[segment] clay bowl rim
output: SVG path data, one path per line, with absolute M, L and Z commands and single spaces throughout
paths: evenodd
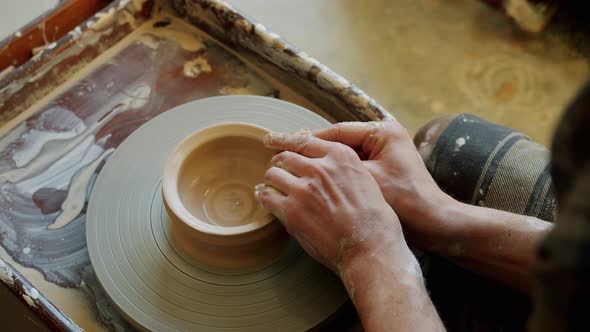
M 239 136 L 251 138 L 261 142 L 266 134 L 270 133 L 270 130 L 260 126 L 243 122 L 223 122 L 203 128 L 194 132 L 183 139 L 175 146 L 165 163 L 162 181 L 162 192 L 165 202 L 177 219 L 193 229 L 199 232 L 211 235 L 228 236 L 240 235 L 250 233 L 263 228 L 274 221 L 274 218 L 269 218 L 262 223 L 256 222 L 251 222 L 247 224 L 238 226 L 223 226 L 213 225 L 194 216 L 183 204 L 178 191 L 178 178 L 185 160 L 193 151 L 207 143 L 219 138 L 231 136 Z M 214 132 L 207 137 L 207 132 Z

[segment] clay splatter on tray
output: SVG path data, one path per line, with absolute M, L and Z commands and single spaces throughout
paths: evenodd
M 0 140 L 0 242 L 12 259 L 22 265 L 36 269 L 49 281 L 63 287 L 80 287 L 85 279 L 92 283 L 93 278 L 88 278 L 88 258 L 85 235 L 85 214 L 87 201 L 96 175 L 113 150 L 136 129 L 157 115 L 174 107 L 192 100 L 216 95 L 241 93 L 276 96 L 279 92 L 239 60 L 211 40 L 198 35 L 183 32 L 194 28 L 171 18 L 160 18 L 149 22 L 122 41 L 123 46 L 95 60 L 101 64 L 64 91 L 54 93 L 54 97 L 31 117 L 6 133 Z

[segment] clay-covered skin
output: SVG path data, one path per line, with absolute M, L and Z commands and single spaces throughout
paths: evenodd
M 314 136 L 326 140 L 341 143 L 351 147 L 363 157 L 362 163 L 369 171 L 379 185 L 386 201 L 392 206 L 402 221 L 408 221 L 404 230 L 413 233 L 424 232 L 430 228 L 424 224 L 428 219 L 420 214 L 433 212 L 444 203 L 446 203 L 447 196 L 439 188 L 432 177 L 428 172 L 406 129 L 398 121 L 386 121 L 384 122 L 350 122 L 338 124 L 325 129 L 314 132 Z
M 310 255 L 335 271 L 339 271 L 339 265 L 344 257 L 356 251 L 371 250 L 374 242 L 378 241 L 380 236 L 403 238 L 397 218 L 382 196 L 377 184 L 370 174 L 363 166 L 354 151 L 339 144 L 323 141 L 308 135 L 296 134 L 289 136 L 278 134 L 271 134 L 264 139 L 268 147 L 278 150 L 287 150 L 273 157 L 270 168 L 265 175 L 265 182 L 274 188 L 258 187 L 258 195 L 264 205 L 282 220 L 288 232 L 298 240 Z
M 427 170 L 410 137 L 402 125 L 395 121 L 375 123 L 342 123 L 314 132 L 315 137 L 344 144 L 356 150 L 363 158 L 362 162 L 378 183 L 386 200 L 399 216 L 408 239 L 415 245 L 423 249 L 436 252 L 451 259 L 457 263 L 522 292 L 530 292 L 532 283 L 531 268 L 536 259 L 535 251 L 538 244 L 551 228 L 550 223 L 534 218 L 492 209 L 460 203 L 443 192 L 437 185 Z M 425 148 L 422 143 L 431 144 L 441 126 L 445 126 L 445 118 L 441 122 L 425 125 L 433 131 L 421 130 L 417 140 L 421 141 L 418 148 Z M 427 149 L 422 149 L 422 154 L 426 155 Z
M 268 212 L 255 200 L 253 187 L 263 180 L 265 169 L 274 152 L 265 148 L 261 141 L 246 137 L 232 136 L 215 139 L 206 143 L 191 153 L 183 165 L 178 179 L 180 199 L 189 212 L 200 220 L 215 225 L 227 227 L 241 226 L 253 222 L 267 220 Z
M 384 198 L 377 183 L 354 150 L 342 144 L 323 140 L 307 134 L 281 134 L 273 133 L 266 136 L 265 143 L 268 147 L 280 151 L 273 159 L 265 177 L 266 184 L 257 186 L 257 194 L 263 205 L 276 215 L 288 231 L 312 257 L 334 270 L 341 278 L 354 303 L 367 331 L 396 330 L 418 330 L 439 331 L 444 329 L 424 286 L 419 265 L 406 244 L 399 220 Z
M 460 203 L 444 193 L 436 184 L 428 172 L 406 129 L 396 121 L 363 123 L 342 123 L 307 134 L 270 134 L 266 139 L 267 146 L 283 151 L 273 158 L 272 165 L 266 175 L 267 185 L 258 187 L 258 194 L 264 206 L 276 214 L 308 253 L 337 272 L 345 285 L 367 330 L 391 329 L 393 325 L 400 330 L 444 330 L 421 281 L 421 272 L 401 233 L 400 220 L 410 240 L 421 248 L 439 253 L 466 267 L 515 289 L 525 292 L 530 291 L 532 282 L 530 270 L 535 261 L 535 247 L 551 228 L 549 223 L 530 217 Z

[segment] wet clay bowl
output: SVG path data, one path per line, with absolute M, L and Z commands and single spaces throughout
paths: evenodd
M 174 149 L 165 165 L 162 186 L 164 204 L 170 217 L 172 238 L 187 254 L 200 262 L 212 267 L 231 270 L 256 268 L 270 264 L 279 257 L 286 242 L 286 232 L 271 214 L 261 206 L 254 196 L 254 185 L 263 182 L 263 177 L 273 153 L 264 147 L 262 139 L 269 131 L 261 127 L 244 123 L 221 123 L 197 131 L 180 142 Z

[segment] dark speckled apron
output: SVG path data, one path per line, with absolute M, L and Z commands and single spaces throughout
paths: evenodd
M 590 312 L 590 81 L 564 113 L 553 140 L 551 165 L 548 151 L 514 130 L 488 123 L 473 116 L 462 115 L 453 120 L 434 147 L 432 158 L 425 163 L 442 188 L 461 201 L 533 216 L 555 222 L 555 227 L 541 243 L 538 255 L 538 262 L 534 268 L 535 284 L 531 300 L 454 266 L 440 258 L 434 258 L 427 274 L 428 285 L 434 301 L 441 310 L 449 331 L 522 331 L 526 329 L 527 318 L 532 311 L 528 325 L 529 331 L 590 331 L 588 316 Z M 559 215 L 556 214 L 556 202 L 559 202 Z
M 545 147 L 532 141 L 525 135 L 512 129 L 490 123 L 472 115 L 463 114 L 456 117 L 442 134 L 434 147 L 431 158 L 426 162 L 427 167 L 441 188 L 457 199 L 463 202 L 536 217 L 548 221 L 555 221 L 556 203 L 554 190 L 550 174 L 550 153 Z
M 427 167 L 441 188 L 456 199 L 463 202 L 535 217 L 553 222 L 556 216 L 556 201 L 554 188 L 550 173 L 550 153 L 544 146 L 532 141 L 525 135 L 512 129 L 490 123 L 472 115 L 462 114 L 453 119 L 435 144 L 431 157 L 426 162 Z M 531 311 L 531 306 L 528 298 L 470 272 L 466 271 L 439 257 L 430 257 L 426 274 L 427 285 L 435 304 L 440 311 L 449 331 L 524 331 Z

